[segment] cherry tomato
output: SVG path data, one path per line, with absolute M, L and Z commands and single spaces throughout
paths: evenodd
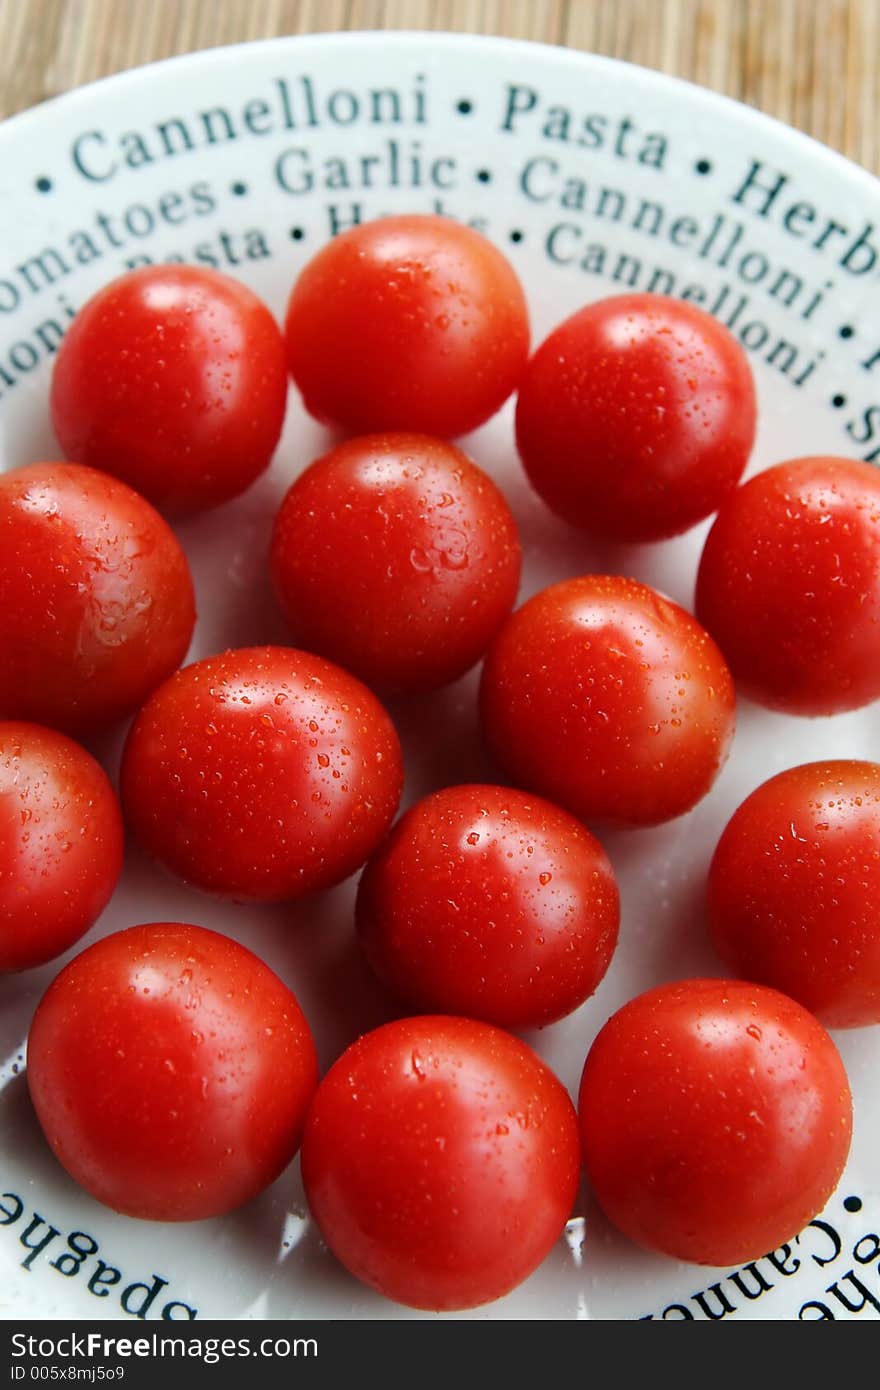
M 500 765 L 513 781 L 550 798 L 583 819 L 634 825 L 654 824 L 689 811 L 710 789 L 727 755 L 734 728 L 735 698 L 730 674 L 713 640 L 687 612 L 646 586 L 622 577 L 591 575 L 562 582 L 534 596 L 507 621 L 489 651 L 482 679 L 481 710 L 485 736 Z
M 736 981 L 688 980 L 659 986 L 627 1003 L 601 1030 L 587 1057 L 580 1088 L 579 1109 L 586 1171 L 594 1193 L 609 1219 L 636 1243 L 680 1259 L 716 1266 L 735 1266 L 754 1259 L 788 1241 L 823 1208 L 839 1181 L 849 1150 L 852 1121 L 850 1091 L 841 1058 L 822 1026 L 802 1006 L 771 989 Z
M 277 516 L 272 549 L 272 569 L 276 591 L 299 644 L 337 661 L 369 683 L 390 691 L 430 690 L 458 678 L 481 657 L 515 601 L 520 573 L 520 550 L 516 526 L 505 499 L 490 478 L 454 446 L 419 434 L 373 435 L 345 442 L 310 466 L 289 491 Z
M 99 1201 L 130 1216 L 163 1221 L 188 1221 L 219 1215 L 251 1199 L 269 1185 L 289 1163 L 300 1145 L 306 1110 L 317 1083 L 317 1060 L 309 1027 L 292 992 L 261 960 L 231 939 L 195 925 L 154 923 L 109 935 L 74 958 L 52 983 L 37 1009 L 29 1035 L 27 1077 L 37 1116 L 54 1153 L 73 1178 Z
M 752 450 L 756 421 L 755 387 L 745 353 L 726 328 L 693 304 L 653 294 L 632 294 L 608 298 L 583 308 L 555 329 L 532 357 L 520 388 L 516 417 L 517 445 L 530 481 L 549 506 L 563 518 L 599 536 L 628 541 L 651 541 L 681 533 L 714 511 L 738 482 Z
M 524 294 L 515 272 L 502 253 L 476 231 L 440 216 L 406 215 L 379 219 L 340 234 L 306 265 L 292 289 L 285 321 L 290 371 L 310 414 L 361 433 L 379 430 L 412 430 L 450 438 L 472 430 L 496 412 L 517 386 L 528 356 L 529 324 Z
M 399 742 L 389 716 L 369 690 L 346 672 L 311 654 L 277 646 L 229 651 L 186 667 L 156 691 L 134 722 L 124 750 L 121 778 L 122 803 L 129 825 L 148 852 L 177 875 L 210 892 L 240 899 L 284 900 L 338 883 L 361 865 L 383 837 L 397 809 L 403 780 Z
M 364 1035 L 342 1055 L 321 1083 L 309 1113 L 302 1151 L 302 1172 L 310 1208 L 329 1247 L 354 1275 L 391 1299 L 416 1307 L 443 1311 L 467 1308 L 499 1298 L 534 1271 L 563 1231 L 577 1191 L 579 1162 L 577 1120 L 567 1092 L 542 1061 L 523 1043 L 501 1030 L 468 1019 L 438 1016 L 403 1019 Z
M 708 535 L 700 565 L 697 586 L 697 613 L 723 649 L 742 693 L 763 704 L 798 715 L 828 715 L 861 707 L 880 695 L 880 471 L 865 462 L 816 456 L 782 463 L 755 476 L 727 500 Z
M 798 1000 L 829 1027 L 855 1027 L 880 1021 L 880 766 L 866 761 L 814 762 L 782 772 L 759 786 L 734 813 L 717 846 L 709 874 L 709 918 L 714 942 L 725 963 L 738 974 L 776 988 Z
M 122 870 L 123 828 L 117 798 L 102 768 L 86 750 L 56 731 L 21 722 L 0 722 L 0 972 L 20 970 L 40 965 L 65 951 L 93 925 L 110 899 Z
M 369 862 L 359 885 L 356 914 L 358 933 L 368 959 L 381 979 L 416 1010 L 466 1015 L 509 1028 L 541 1027 L 573 1011 L 595 990 L 607 970 L 618 936 L 619 898 L 612 867 L 601 845 L 577 820 L 542 799 L 499 787 L 464 785 L 438 791 L 409 810 Z
M 82 732 L 130 715 L 160 682 L 179 666 L 189 646 L 195 619 L 193 588 L 186 557 L 169 527 L 146 501 L 121 482 L 86 467 L 60 463 L 38 463 L 0 475 L 0 715 Z
M 78 313 L 60 346 L 53 373 L 50 414 L 66 457 L 118 476 L 166 512 L 181 515 L 212 507 L 241 493 L 265 470 L 278 443 L 286 408 L 287 377 L 283 338 L 274 318 L 259 298 L 239 282 L 210 269 L 183 265 L 155 265 L 132 271 L 99 291 Z

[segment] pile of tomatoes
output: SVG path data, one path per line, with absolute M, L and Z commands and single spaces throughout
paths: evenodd
M 624 1005 L 599 1032 L 586 1057 L 577 1108 L 547 1065 L 515 1034 L 571 1015 L 613 967 L 621 902 L 601 827 L 654 825 L 691 811 L 712 787 L 732 744 L 737 693 L 793 715 L 830 715 L 880 698 L 880 476 L 866 464 L 832 457 L 786 460 L 739 485 L 755 439 L 756 397 L 745 355 L 727 331 L 695 306 L 652 295 L 618 295 L 575 312 L 530 355 L 528 306 L 512 266 L 484 237 L 440 217 L 386 218 L 342 234 L 308 263 L 291 291 L 284 332 L 252 291 L 216 273 L 177 265 L 138 270 L 105 287 L 77 315 L 55 361 L 50 415 L 67 462 L 31 463 L 0 476 L 0 970 L 27 970 L 65 953 L 98 920 L 120 877 L 125 826 L 158 865 L 192 886 L 237 901 L 284 902 L 333 887 L 360 869 L 354 929 L 369 963 L 401 1015 L 355 1041 L 320 1080 L 310 1027 L 291 989 L 249 949 L 193 923 L 150 922 L 98 939 L 62 968 L 37 1008 L 28 1042 L 29 1089 L 46 1138 L 66 1170 L 97 1199 L 138 1218 L 183 1221 L 221 1215 L 275 1181 L 300 1149 L 307 1200 L 328 1245 L 353 1273 L 392 1299 L 426 1309 L 466 1309 L 508 1293 L 541 1263 L 570 1216 L 582 1168 L 607 1217 L 640 1245 L 708 1265 L 741 1264 L 790 1239 L 828 1200 L 846 1163 L 852 1123 L 848 1078 L 826 1029 L 880 1023 L 880 767 L 866 761 L 812 763 L 779 774 L 748 796 L 723 833 L 709 871 L 707 919 L 729 978 L 664 983 Z M 182 667 L 196 620 L 188 561 L 169 523 L 238 497 L 268 466 L 280 438 L 291 375 L 310 413 L 337 430 L 338 443 L 296 477 L 278 510 L 267 564 L 291 644 L 230 649 Z M 529 481 L 555 514 L 594 537 L 659 542 L 716 513 L 697 575 L 696 617 L 651 588 L 619 574 L 579 574 L 516 605 L 522 560 L 516 522 L 499 487 L 451 441 L 485 422 L 516 392 L 516 446 Z M 397 732 L 383 702 L 446 686 L 483 660 L 479 718 L 500 782 L 444 787 L 397 816 L 405 772 Z M 129 718 L 118 791 L 79 741 Z

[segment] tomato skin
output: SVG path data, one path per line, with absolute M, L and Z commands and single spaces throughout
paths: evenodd
M 28 723 L 0 721 L 0 972 L 18 971 L 40 965 L 65 951 L 93 925 L 109 901 L 121 872 L 123 853 L 123 826 L 118 802 L 105 772 L 87 751 L 59 732 Z
M 135 720 L 125 745 L 121 775 L 122 803 L 127 822 L 145 849 L 176 875 L 212 893 L 243 900 L 283 901 L 340 882 L 364 862 L 386 831 L 396 811 L 402 788 L 402 755 L 392 722 L 372 693 L 348 673 L 310 654 L 279 646 L 233 650 L 189 665 L 156 691 Z
M 189 1221 L 220 1215 L 255 1197 L 281 1173 L 299 1148 L 306 1111 L 318 1080 L 316 1054 L 309 1027 L 293 994 L 261 960 L 229 938 L 188 923 L 150 923 L 110 935 L 77 956 L 52 983 L 35 1013 L 28 1041 L 28 1081 L 37 1116 L 55 1155 L 75 1180 L 101 1202 L 130 1216 L 159 1221 Z
M 652 541 L 679 534 L 716 510 L 741 477 L 753 445 L 756 422 L 755 388 L 745 353 L 727 329 L 695 305 L 644 292 L 608 298 L 582 308 L 553 331 L 530 360 L 519 393 L 516 416 L 517 445 L 530 482 L 555 513 L 595 535 L 620 541 Z
M 431 1016 L 399 1020 L 363 1036 L 344 1053 L 321 1083 L 309 1113 L 302 1151 L 302 1172 L 309 1205 L 328 1246 L 355 1276 L 393 1300 L 418 1308 L 450 1311 L 476 1306 L 507 1294 L 535 1269 L 561 1234 L 577 1192 L 579 1161 L 577 1120 L 568 1094 L 546 1065 L 523 1043 L 497 1028 L 462 1018 Z
M 807 764 L 781 772 L 758 787 L 737 809 L 720 838 L 709 870 L 708 914 L 713 943 L 726 965 L 737 974 L 773 987 L 799 1001 L 828 1027 L 849 1028 L 880 1022 L 880 857 L 880 766 L 874 763 L 842 760 Z
M 150 504 L 121 482 L 83 466 L 63 463 L 37 463 L 0 475 L 0 716 L 34 722 L 74 732 L 100 728 L 132 713 L 155 687 L 180 665 L 189 645 L 195 620 L 194 594 L 187 560 L 174 534 Z
M 755 476 L 726 500 L 708 536 L 699 567 L 696 595 L 697 614 L 722 646 L 742 694 L 769 707 L 804 716 L 828 715 L 862 707 L 880 696 L 880 473 L 873 466 L 856 460 L 819 456 L 783 462 Z
M 185 515 L 218 505 L 245 490 L 268 465 L 279 439 L 286 409 L 287 379 L 283 337 L 267 306 L 242 283 L 205 267 L 157 265 L 134 270 L 104 287 L 81 308 L 62 341 L 54 367 L 50 402 L 53 425 L 66 457 L 121 478 L 169 515 Z
M 716 1266 L 734 1266 L 750 1261 L 788 1241 L 821 1210 L 837 1185 L 849 1151 L 852 1123 L 851 1097 L 843 1064 L 831 1039 L 812 1015 L 791 999 L 763 986 L 723 980 L 687 980 L 659 986 L 627 1003 L 600 1031 L 587 1057 L 579 1093 L 579 1113 L 586 1171 L 597 1199 L 611 1221 L 634 1242 L 680 1259 Z
M 618 936 L 619 896 L 611 864 L 598 841 L 575 819 L 543 799 L 500 787 L 467 785 L 444 789 L 422 800 L 402 817 L 366 867 L 359 886 L 356 909 L 357 932 L 368 959 L 383 982 L 418 1012 L 459 1014 L 511 1029 L 540 1027 L 572 1012 L 595 990 L 607 970 Z
M 419 434 L 384 434 L 349 440 L 312 464 L 288 491 L 275 522 L 271 562 L 276 592 L 298 643 L 335 661 L 375 687 L 396 692 L 431 690 L 456 679 L 478 661 L 516 600 L 521 560 L 517 528 L 505 499 L 490 478 L 454 446 Z
M 591 575 L 564 581 L 534 596 L 511 616 L 487 653 L 480 696 L 484 735 L 492 752 L 511 780 L 560 804 L 579 818 L 628 825 L 651 825 L 685 813 L 707 793 L 726 758 L 734 730 L 735 698 L 730 674 L 714 642 L 690 614 L 645 585 L 617 576 Z
M 340 234 L 303 268 L 290 294 L 285 327 L 289 368 L 311 415 L 359 433 L 387 430 L 415 431 L 453 438 L 474 429 L 496 412 L 517 386 L 528 356 L 529 322 L 524 293 L 515 272 L 501 252 L 476 231 L 439 215 L 404 215 L 378 219 Z

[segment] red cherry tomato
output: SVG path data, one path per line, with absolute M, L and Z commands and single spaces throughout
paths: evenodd
M 289 367 L 310 414 L 361 433 L 379 430 L 412 430 L 451 438 L 474 429 L 494 414 L 517 386 L 528 355 L 529 327 L 525 295 L 513 269 L 502 253 L 476 231 L 440 216 L 405 215 L 383 218 L 354 228 L 335 238 L 306 265 L 292 289 L 285 322 Z
M 462 1018 L 421 1016 L 390 1023 L 360 1038 L 334 1065 L 321 1084 L 309 1113 L 302 1154 L 303 1177 L 310 1208 L 331 1250 L 353 1274 L 388 1297 L 412 1306 L 437 1310 L 465 1309 L 498 1298 L 515 1287 L 535 1269 L 561 1234 L 576 1195 L 580 1160 L 575 1109 L 560 1082 L 525 1044 L 498 1029 Z
M 78 731 L 99 727 L 131 714 L 160 682 L 179 666 L 189 646 L 195 619 L 192 583 L 185 555 L 169 527 L 143 498 L 113 478 L 76 464 L 39 463 L 0 475 L 0 715 Z
M 817 457 L 784 462 L 757 475 L 732 495 L 720 511 L 705 543 L 697 583 L 697 613 L 723 649 L 742 693 L 763 704 L 798 715 L 827 715 L 858 708 L 880 696 L 880 472 L 869 464 L 841 458 Z
M 57 1158 L 76 1181 L 101 1202 L 130 1216 L 163 1221 L 195 1220 L 221 1214 L 253 1198 L 280 1174 L 298 1150 L 307 1107 L 317 1084 L 317 1061 L 311 1034 L 294 995 L 261 960 L 233 940 L 194 925 L 156 922 L 107 936 L 76 957 L 52 983 L 36 1011 L 28 1042 L 28 1083 L 39 1121 Z
M 718 1266 L 735 1266 L 754 1259 L 789 1240 L 826 1205 L 839 1180 L 849 1151 L 852 1121 L 850 1092 L 841 1058 L 822 1026 L 800 1005 L 771 989 L 735 981 L 687 980 L 653 989 L 626 1004 L 602 1029 L 588 1054 L 580 1088 L 579 1110 L 587 1176 L 608 1218 L 635 1242 L 683 1260 Z
M 361 865 L 383 837 L 397 809 L 403 780 L 400 747 L 391 720 L 371 692 L 348 673 L 313 655 L 286 648 L 265 647 L 230 651 L 187 667 L 157 690 L 133 723 L 124 752 L 120 786 L 126 819 L 145 849 L 174 873 L 208 891 L 240 899 L 283 900 L 336 884 Z
M 517 445 L 530 480 L 547 504 L 565 519 L 599 536 L 631 541 L 651 541 L 678 534 L 716 510 L 741 477 L 753 445 L 756 420 L 755 388 L 745 353 L 727 329 L 695 305 L 652 294 L 630 294 L 606 299 L 580 310 L 553 331 L 531 359 L 520 389 L 516 417 Z
M 276 520 L 272 552 L 273 581 L 284 611 L 299 644 L 338 662 L 372 685 L 395 691 L 430 690 L 458 678 L 481 657 L 515 601 L 520 571 L 520 550 L 516 526 L 506 501 L 491 479 L 454 446 L 422 435 L 390 434 L 364 437 L 342 444 L 310 466 L 289 490 Z
M 407 812 L 368 864 L 359 887 L 356 914 L 358 932 L 367 957 L 381 979 L 416 1010 L 466 1015 L 509 1028 L 541 1027 L 571 1012 L 593 993 L 607 970 L 617 939 L 620 902 L 611 864 L 598 841 L 575 819 L 544 800 L 499 787 L 465 785 L 435 792 Z
M 66 457 L 118 476 L 169 514 L 192 513 L 228 500 L 246 489 L 268 465 L 280 435 L 286 407 L 287 377 L 283 338 L 273 316 L 257 296 L 239 282 L 204 267 L 155 265 L 130 272 L 99 291 L 78 313 L 60 347 L 53 372 L 51 406 L 53 425 Z
M 796 999 L 830 1027 L 855 1027 L 880 1021 L 880 766 L 869 762 L 833 761 L 806 764 L 780 773 L 757 788 L 736 811 L 720 838 L 709 873 L 709 917 L 714 944 L 727 965 L 736 973 L 774 987 Z
M 102 768 L 87 751 L 60 733 L 31 724 L 4 721 L 0 725 L 0 972 L 16 971 L 42 964 L 65 951 L 94 924 L 112 895 L 122 867 L 123 847 L 122 820 L 116 796 Z
M 708 792 L 725 759 L 734 730 L 735 698 L 730 674 L 713 640 L 687 612 L 646 586 L 622 577 L 593 575 L 565 581 L 535 595 L 507 621 L 489 651 L 482 679 L 481 708 L 484 733 L 493 752 L 510 779 L 552 799 L 583 819 L 638 825 L 655 824 L 688 811 Z

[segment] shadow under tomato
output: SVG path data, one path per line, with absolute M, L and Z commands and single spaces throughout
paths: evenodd
M 355 935 L 352 903 L 344 919 L 328 926 L 315 919 L 327 905 L 320 900 L 307 900 L 292 905 L 302 916 L 303 931 L 294 931 L 285 939 L 284 950 L 292 962 L 292 972 L 300 982 L 301 1002 L 314 1028 L 322 1075 L 356 1038 L 405 1012 L 402 1007 L 381 984 L 368 966 Z
M 406 697 L 398 696 L 387 701 L 387 706 L 402 743 L 406 773 L 405 802 L 411 804 L 439 788 L 465 783 L 498 782 L 498 776 L 483 742 L 480 729 L 478 705 L 479 667 L 456 682 L 436 691 Z

